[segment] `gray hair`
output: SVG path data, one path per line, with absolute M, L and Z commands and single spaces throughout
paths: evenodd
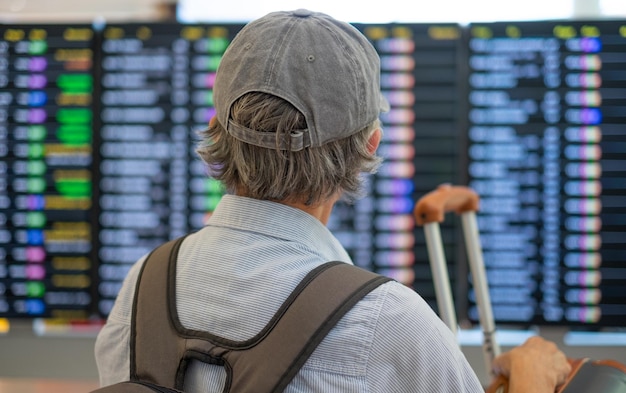
M 320 147 L 310 147 L 296 152 L 258 147 L 238 140 L 230 135 L 218 121 L 212 121 L 208 128 L 199 132 L 201 139 L 196 151 L 208 167 L 210 176 L 222 182 L 228 192 L 236 192 L 241 195 L 263 200 L 303 202 L 308 205 L 317 203 L 337 194 L 350 201 L 363 196 L 363 173 L 375 173 L 382 159 L 368 150 L 369 139 L 373 131 L 381 125 L 378 119 L 371 124 L 347 138 L 329 142 Z M 269 94 L 253 92 L 242 96 L 232 105 L 231 116 L 234 121 L 243 126 L 264 132 L 288 133 L 306 128 L 304 116 L 287 101 Z

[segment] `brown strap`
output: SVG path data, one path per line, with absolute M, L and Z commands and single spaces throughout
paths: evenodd
M 155 249 L 147 258 L 143 265 L 137 281 L 132 312 L 130 354 L 130 380 L 140 380 L 172 388 L 179 365 L 180 351 L 180 341 L 168 315 L 168 284 L 169 262 L 172 256 L 176 256 L 183 238 L 179 238 L 168 242 Z
M 137 286 L 133 311 L 134 316 L 131 331 L 131 378 L 142 380 L 173 388 L 182 389 L 187 363 L 192 359 L 225 366 L 228 376 L 224 392 L 282 392 L 325 336 L 351 307 L 372 290 L 390 279 L 351 265 L 339 262 L 330 262 L 315 269 L 306 276 L 259 334 L 247 341 L 232 341 L 204 332 L 184 328 L 179 322 L 175 306 L 176 257 L 182 238 L 155 249 L 144 264 Z
M 232 392 L 282 392 L 304 364 L 315 348 L 348 310 L 370 291 L 389 279 L 357 267 L 343 263 L 329 265 L 317 275 L 295 299 L 292 304 L 265 338 L 256 345 L 246 350 L 227 352 L 224 357 L 233 369 Z

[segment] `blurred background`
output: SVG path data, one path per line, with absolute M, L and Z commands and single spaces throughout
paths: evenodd
M 301 1 L 274 0 L 269 1 L 145 0 L 0 0 L 0 25 L 39 24 L 90 24 L 99 25 L 141 22 L 216 23 L 242 23 L 279 9 L 307 8 L 327 13 L 337 18 L 358 24 L 413 23 L 457 23 L 461 25 L 508 21 L 520 22 L 527 21 L 560 20 L 565 22 L 584 21 L 619 21 L 626 18 L 626 0 L 533 0 L 511 1 L 493 0 L 421 1 L 385 0 L 374 7 L 333 0 Z M 427 37 L 426 31 L 415 30 L 416 42 L 426 54 L 417 65 L 423 78 L 416 81 L 427 93 L 416 98 L 417 104 L 407 123 L 414 120 L 427 130 L 442 130 L 442 138 L 437 140 L 427 134 L 422 152 L 431 161 L 436 161 L 437 147 L 452 141 L 455 147 L 444 152 L 429 175 L 433 183 L 424 185 L 427 190 L 453 171 L 445 166 L 464 166 L 457 154 L 469 143 L 453 132 L 485 123 L 476 118 L 469 119 L 460 98 L 462 91 L 457 74 L 469 73 L 458 54 L 464 52 L 456 27 L 446 26 L 440 37 Z M 0 377 L 85 379 L 94 381 L 97 377 L 93 353 L 93 343 L 100 323 L 60 323 L 27 317 L 0 321 Z M 621 312 L 610 315 L 611 320 L 597 326 L 582 315 L 573 330 L 564 317 L 556 323 L 549 323 L 545 316 L 533 315 L 525 323 L 515 324 L 514 329 L 503 331 L 501 337 L 504 346 L 514 345 L 538 332 L 567 348 L 568 356 L 577 357 L 612 358 L 626 362 L 625 313 Z M 611 70 L 617 87 L 604 97 L 606 101 L 613 98 L 613 117 L 609 120 L 623 143 L 623 102 L 618 102 L 625 94 L 622 80 L 626 80 L 626 69 Z M 480 344 L 480 331 L 470 329 L 462 332 L 460 340 L 464 350 L 480 377 L 485 375 Z M 422 264 L 416 267 L 409 280 L 423 279 L 415 286 L 435 307 L 427 266 L 422 255 Z M 388 137 L 408 129 L 396 126 L 407 119 L 403 104 L 392 114 L 400 117 L 387 119 L 392 126 L 385 130 Z M 623 252 L 625 241 L 623 237 L 624 221 L 615 224 L 619 231 L 619 251 Z M 624 286 L 611 288 L 613 298 L 626 299 Z M 196 112 L 204 122 L 205 103 L 200 103 Z M 585 304 L 599 301 L 583 291 L 577 293 L 590 298 L 580 302 Z M 100 310 L 104 316 L 112 303 L 112 295 Z M 535 139 L 526 139 L 535 144 L 545 143 L 541 139 L 543 128 Z M 620 54 L 614 54 L 613 65 L 621 66 Z M 479 29 L 472 32 L 478 43 L 483 37 Z M 543 287 L 546 280 L 534 284 L 550 295 L 551 291 Z M 428 167 L 429 162 L 415 162 L 417 169 Z M 459 247 L 450 247 L 453 257 L 462 252 Z M 457 243 L 458 235 L 444 239 L 449 243 Z M 467 293 L 466 283 L 455 289 L 461 293 Z M 507 26 L 493 27 L 493 33 L 504 35 L 500 30 Z M 624 184 L 624 175 L 617 174 L 615 180 Z M 165 36 L 170 33 L 155 27 L 154 31 Z M 363 260 L 369 260 L 371 250 L 365 250 Z M 533 121 L 543 127 L 544 118 L 538 120 L 536 115 Z M 502 320 L 510 322 L 516 318 L 510 314 Z M 552 30 L 546 29 L 537 33 L 552 35 Z M 474 102 L 475 109 L 481 110 L 485 105 Z M 354 251 L 358 254 L 360 245 L 353 241 Z M 355 215 L 353 211 L 345 210 L 346 218 Z M 388 66 L 402 67 L 391 59 Z M 374 38 L 379 32 L 371 30 L 367 32 Z M 626 36 L 626 27 L 621 27 L 621 37 Z M 424 248 L 423 240 L 417 239 L 418 246 Z M 452 179 L 456 181 L 468 181 L 467 177 Z M 618 276 L 620 283 L 626 282 L 626 277 Z M 467 311 L 471 305 L 465 304 L 460 308 Z M 533 73 L 541 68 L 528 66 Z M 506 284 L 502 283 L 502 293 L 506 294 Z M 119 281 L 111 284 L 110 288 L 117 288 Z M 624 159 L 623 151 L 617 155 L 620 160 Z M 560 297 L 556 303 L 568 303 Z M 442 68 L 438 61 L 448 62 Z M 592 34 L 587 38 L 596 39 L 597 35 Z M 577 86 L 576 92 L 587 86 Z M 189 86 L 199 79 L 193 78 Z M 161 238 L 148 240 L 160 242 Z M 392 154 L 392 147 L 385 151 Z
M 328 13 L 337 18 L 353 22 L 456 22 L 461 23 L 518 20 L 564 19 L 577 18 L 612 18 L 626 16 L 626 6 L 622 0 L 538 0 L 514 1 L 482 0 L 466 1 L 460 0 L 435 2 L 390 0 L 376 7 L 356 6 L 351 3 L 328 0 L 310 1 L 269 0 L 261 1 L 247 0 L 227 3 L 197 0 L 97 0 L 89 1 L 67 0 L 48 1 L 44 0 L 1 0 L 0 5 L 0 22 L 89 22 L 100 18 L 111 22 L 130 21 L 178 20 L 191 22 L 214 21 L 245 21 L 261 16 L 270 11 L 281 9 L 308 8 Z

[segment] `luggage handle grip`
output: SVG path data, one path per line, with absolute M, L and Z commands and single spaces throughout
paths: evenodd
M 414 217 L 417 224 L 424 227 L 427 246 L 440 315 L 444 322 L 455 335 L 457 331 L 457 323 L 441 236 L 438 225 L 443 222 L 445 213 L 454 212 L 461 216 L 464 235 L 477 304 L 479 311 L 479 318 L 483 333 L 483 352 L 485 359 L 486 370 L 491 376 L 491 368 L 494 358 L 500 354 L 500 348 L 496 340 L 495 325 L 480 242 L 476 214 L 479 209 L 479 196 L 473 189 L 463 186 L 455 186 L 448 184 L 443 184 L 424 196 L 418 201 L 414 209 Z
M 479 207 L 479 197 L 477 193 L 469 187 L 461 186 L 453 186 L 449 184 L 442 184 L 437 188 L 424 196 L 419 200 L 414 209 L 414 216 L 417 224 L 422 225 L 433 222 L 443 222 L 445 213 L 453 211 L 459 215 L 469 211 L 478 211 Z

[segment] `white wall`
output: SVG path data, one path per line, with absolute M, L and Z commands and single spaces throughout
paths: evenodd
M 380 3 L 355 7 L 353 2 L 330 0 L 238 0 L 238 7 L 229 7 L 224 3 L 216 2 L 212 5 L 210 0 L 178 0 L 179 8 L 179 18 L 183 21 L 193 22 L 216 21 L 247 21 L 257 18 L 275 10 L 305 8 L 327 13 L 339 19 L 351 22 L 381 23 L 396 22 L 408 23 L 413 22 L 456 22 L 464 24 L 472 22 L 512 21 L 579 18 L 598 18 L 626 16 L 626 7 L 623 0 L 533 0 L 513 1 L 491 0 L 440 0 L 436 1 L 422 0 L 386 0 Z
M 234 8 L 231 3 L 222 1 L 200 0 L 0 0 L 0 23 L 35 22 L 88 22 L 102 18 L 111 22 L 142 20 L 157 20 L 167 18 L 168 8 L 175 4 L 180 6 L 179 16 L 185 21 L 228 20 L 245 21 L 261 16 L 270 11 L 282 9 L 308 8 L 328 13 L 339 19 L 355 22 L 454 22 L 467 23 L 471 21 L 484 22 L 499 20 L 553 19 L 568 18 L 626 17 L 626 7 L 623 0 L 527 0 L 516 2 L 496 0 L 440 0 L 436 2 L 424 0 L 387 0 L 383 3 L 370 6 L 364 5 L 357 7 L 352 3 L 333 0 L 238 0 Z
M 176 0 L 0 0 L 0 23 L 14 23 L 49 22 L 53 23 L 62 22 L 90 22 L 96 19 L 103 18 L 108 21 L 155 20 L 162 19 L 167 14 L 165 9 L 168 4 L 174 4 Z

